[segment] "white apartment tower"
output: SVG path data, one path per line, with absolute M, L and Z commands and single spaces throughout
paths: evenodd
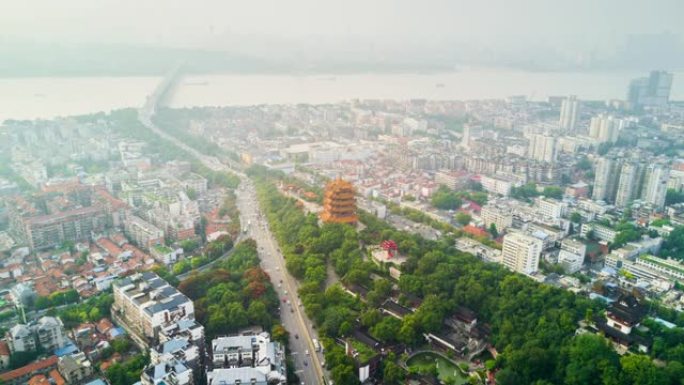
M 554 162 L 556 158 L 556 138 L 549 135 L 533 134 L 529 136 L 528 157 L 535 160 L 546 162 Z
M 668 166 L 661 164 L 650 164 L 647 166 L 642 193 L 642 199 L 651 204 L 656 208 L 661 209 L 664 207 L 670 171 Z
M 592 198 L 594 200 L 602 200 L 608 202 L 613 202 L 614 200 L 620 167 L 620 163 L 614 159 L 606 158 L 599 158 L 596 163 L 595 172 L 595 177 Z
M 540 255 L 543 247 L 543 243 L 540 239 L 520 233 L 511 233 L 504 236 L 502 252 L 502 263 L 507 267 L 517 272 L 525 274 L 535 273 L 538 269 Z
M 579 102 L 574 94 L 563 100 L 561 107 L 559 125 L 559 129 L 566 131 L 574 131 L 576 126 L 579 110 Z
M 625 163 L 622 167 L 620 173 L 615 200 L 615 205 L 618 207 L 625 207 L 633 200 L 637 197 L 638 190 L 639 186 L 640 174 L 641 169 L 640 164 L 634 163 Z
M 617 119 L 612 116 L 606 116 L 602 114 L 591 118 L 589 129 L 589 136 L 597 140 L 602 143 L 607 142 L 615 143 L 618 139 L 619 133 L 624 127 L 625 124 L 623 119 Z

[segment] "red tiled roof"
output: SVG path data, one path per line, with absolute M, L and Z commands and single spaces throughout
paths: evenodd
M 476 236 L 488 236 L 488 235 L 487 231 L 471 225 L 467 225 L 462 229 L 467 233 Z
M 34 362 L 17 369 L 0 374 L 0 380 L 7 382 L 23 377 L 32 372 L 46 369 L 57 365 L 58 360 L 57 356 L 53 355 L 46 359 L 40 361 Z
M 54 385 L 64 385 L 67 383 L 66 382 L 62 376 L 58 371 L 57 369 L 54 369 L 49 372 L 50 377 L 54 380 Z
M 107 238 L 99 238 L 96 243 L 102 248 L 109 253 L 109 255 L 117 257 L 117 256 L 123 252 L 124 251 L 113 242 Z
M 102 318 L 98 323 L 97 326 L 97 330 L 101 333 L 105 333 L 114 327 L 114 326 L 110 320 L 106 318 Z

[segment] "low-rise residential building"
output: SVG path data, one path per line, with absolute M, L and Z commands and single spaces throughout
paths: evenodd
M 37 324 L 34 327 L 34 332 L 41 347 L 47 351 L 52 351 L 66 345 L 68 341 L 67 340 L 62 321 L 59 318 L 46 316 L 39 319 Z
M 501 251 L 483 244 L 473 239 L 465 237 L 462 237 L 455 240 L 455 247 L 460 251 L 472 254 L 486 262 L 501 263 Z
M 636 258 L 636 264 L 639 265 L 645 266 L 651 269 L 662 273 L 670 277 L 673 281 L 675 280 L 679 281 L 684 280 L 684 264 L 677 260 L 669 258 L 665 259 L 650 255 L 642 255 Z
M 617 231 L 609 227 L 595 223 L 583 223 L 580 230 L 580 235 L 586 238 L 588 233 L 592 233 L 594 238 L 602 240 L 608 242 L 613 242 L 617 233 Z
M 207 385 L 236 385 L 240 384 L 259 385 L 268 385 L 271 383 L 263 372 L 255 368 L 247 367 L 239 367 L 241 368 L 223 369 L 215 369 L 207 372 Z
M 144 385 L 165 385 L 169 384 L 178 385 L 193 385 L 193 371 L 181 361 L 173 360 L 150 365 L 144 369 L 141 375 L 141 383 Z M 247 382 L 243 384 L 250 384 Z
M 152 364 L 157 364 L 165 362 L 170 362 L 174 360 L 185 363 L 185 365 L 193 369 L 199 369 L 200 351 L 198 346 L 192 344 L 190 340 L 186 338 L 175 338 L 161 343 L 155 347 L 150 349 L 150 358 Z
M 480 216 L 488 229 L 492 224 L 495 225 L 496 229 L 501 232 L 505 230 L 513 224 L 513 215 L 512 211 L 509 207 L 492 204 L 487 204 L 481 208 Z
M 502 176 L 491 177 L 491 176 L 482 175 L 480 181 L 484 190 L 491 193 L 505 196 L 509 196 L 512 188 L 521 186 L 522 184 L 520 181 L 513 178 Z
M 57 368 L 58 357 L 53 355 L 45 359 L 31 363 L 22 367 L 6 372 L 0 374 L 0 381 L 8 385 L 25 385 L 31 377 L 37 374 L 46 374 Z
M 58 369 L 68 384 L 77 384 L 90 377 L 93 373 L 93 368 L 91 363 L 83 352 L 64 356 L 59 358 L 58 363 Z
M 37 347 L 33 332 L 31 330 L 28 326 L 22 324 L 18 324 L 10 328 L 6 335 L 7 342 L 12 353 L 19 352 L 35 351 Z
M 255 368 L 268 383 L 285 384 L 286 378 L 285 350 L 278 342 L 271 341 L 269 333 L 263 332 L 255 335 L 247 335 L 215 338 L 212 342 L 212 360 L 214 371 L 219 368 L 230 370 L 237 368 Z M 212 376 L 216 384 L 220 384 L 219 377 L 230 375 L 221 370 Z M 238 375 L 242 376 L 244 374 L 241 370 Z
M 558 263 L 562 265 L 567 274 L 572 274 L 580 270 L 584 262 L 587 246 L 582 242 L 575 239 L 564 239 L 561 244 L 561 249 L 558 256 Z
M 137 216 L 129 215 L 124 223 L 124 230 L 128 238 L 135 242 L 140 248 L 149 249 L 155 245 L 162 244 L 164 243 L 164 232 L 152 224 Z
M 535 205 L 537 212 L 541 215 L 555 220 L 560 219 L 565 212 L 567 206 L 564 202 L 554 199 L 546 197 L 540 197 L 535 200 Z
M 169 247 L 162 244 L 158 244 L 160 245 L 155 245 L 150 248 L 150 254 L 154 257 L 157 262 L 162 263 L 167 266 L 171 265 L 177 262 L 183 254 L 183 249 L 177 249 L 175 250 Z

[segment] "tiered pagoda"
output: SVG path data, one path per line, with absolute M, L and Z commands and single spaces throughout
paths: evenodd
M 328 183 L 326 186 L 323 205 L 323 210 L 320 217 L 323 222 L 328 223 L 341 223 L 356 224 L 357 220 L 355 194 L 354 188 L 352 184 L 339 178 Z

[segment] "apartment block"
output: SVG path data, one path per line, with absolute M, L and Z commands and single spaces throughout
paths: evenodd
M 480 216 L 488 229 L 493 223 L 496 227 L 497 231 L 503 231 L 512 225 L 513 221 L 513 215 L 512 211 L 509 207 L 499 206 L 491 204 L 486 204 L 488 205 L 483 206 L 480 213 Z
M 544 197 L 540 197 L 535 200 L 535 206 L 539 214 L 546 217 L 557 220 L 564 214 L 566 207 L 566 203 L 562 202 L 555 199 Z
M 586 223 L 581 225 L 580 234 L 582 237 L 586 237 L 589 232 L 593 232 L 593 236 L 598 239 L 608 242 L 613 242 L 617 233 L 616 231 L 611 228 L 599 224 L 593 223 Z
M 22 324 L 18 324 L 10 328 L 6 335 L 6 339 L 11 352 L 13 353 L 18 352 L 22 352 L 35 351 L 37 347 L 33 333 L 28 326 Z
M 93 374 L 93 367 L 91 363 L 83 352 L 64 356 L 59 358 L 58 363 L 58 369 L 68 384 L 78 384 L 89 377 Z
M 539 259 L 543 246 L 543 242 L 534 237 L 519 233 L 511 233 L 504 236 L 502 252 L 502 261 L 503 265 L 517 272 L 525 274 L 532 274 L 538 270 Z
M 264 332 L 254 335 L 246 335 L 216 338 L 212 342 L 212 361 L 214 370 L 207 374 L 208 384 L 220 384 L 225 380 L 234 379 L 227 384 L 244 383 L 257 383 L 286 384 L 286 377 L 285 350 L 279 343 L 271 341 L 269 333 Z M 236 379 L 244 382 L 235 382 Z
M 143 272 L 122 279 L 113 283 L 114 302 L 112 310 L 114 315 L 119 318 L 138 335 L 144 339 L 156 341 L 163 326 L 168 325 L 181 320 L 194 319 L 194 307 L 193 302 L 155 274 L 151 272 Z
M 58 318 L 45 316 L 39 319 L 37 323 L 33 328 L 35 334 L 39 345 L 47 351 L 52 351 L 66 345 L 68 341 L 64 329 L 62 321 Z
M 176 385 L 191 385 L 194 383 L 193 378 L 193 371 L 182 362 L 180 361 L 174 360 L 172 361 L 164 362 L 146 367 L 141 374 L 141 381 L 142 385 L 165 385 L 169 384 Z M 250 383 L 246 382 L 245 385 Z
M 563 266 L 567 274 L 571 274 L 580 270 L 584 262 L 587 247 L 582 241 L 571 239 L 564 239 L 561 244 L 561 249 L 558 258 L 558 263 Z
M 482 175 L 480 181 L 484 190 L 491 193 L 505 196 L 509 196 L 512 188 L 521 186 L 523 184 L 518 180 L 501 176 L 493 177 Z
M 11 212 L 11 232 L 23 240 L 33 250 L 41 250 L 61 245 L 66 241 L 77 242 L 89 239 L 93 233 L 102 232 L 107 224 L 107 216 L 101 206 L 91 206 L 61 212 L 54 214 L 29 217 L 24 217 L 16 212 Z
M 158 244 L 164 244 L 164 232 L 152 224 L 139 217 L 131 215 L 127 217 L 124 226 L 124 230 L 128 238 L 135 242 L 139 246 L 145 249 L 149 249 Z

